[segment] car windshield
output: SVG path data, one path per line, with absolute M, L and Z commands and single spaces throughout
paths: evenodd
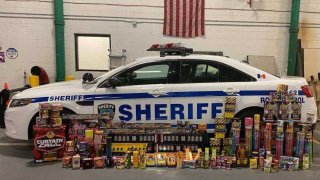
M 91 84 L 95 84 L 96 83 L 101 79 L 107 76 L 108 76 L 119 69 L 121 69 L 125 66 L 122 66 L 118 67 L 109 71 L 106 73 L 104 73 L 104 74 L 93 79 L 94 80 L 89 83 Z

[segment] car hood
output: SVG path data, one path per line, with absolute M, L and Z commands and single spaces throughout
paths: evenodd
M 31 88 L 23 91 L 17 94 L 12 98 L 14 99 L 29 98 L 40 97 L 53 96 L 74 95 L 86 94 L 86 93 L 93 85 L 84 84 L 83 85 L 81 80 L 75 80 L 71 81 L 67 81 L 63 82 L 53 83 L 47 85 L 43 85 L 38 87 Z

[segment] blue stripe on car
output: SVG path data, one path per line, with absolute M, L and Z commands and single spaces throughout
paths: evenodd
M 153 98 L 182 97 L 196 97 L 217 96 L 227 96 L 226 92 L 220 91 L 191 91 L 187 92 L 172 92 L 168 93 L 168 96 L 165 96 L 155 97 L 148 93 L 139 93 L 107 94 L 88 95 L 84 95 L 84 100 L 90 101 L 97 100 L 121 99 L 136 99 L 149 98 Z M 276 92 L 273 90 L 246 90 L 244 91 L 240 91 L 238 94 L 241 96 L 266 96 L 270 95 L 271 92 Z M 36 97 L 38 98 L 33 98 L 32 103 L 47 102 L 49 98 L 50 97 Z M 298 95 L 304 95 L 303 91 L 298 91 Z

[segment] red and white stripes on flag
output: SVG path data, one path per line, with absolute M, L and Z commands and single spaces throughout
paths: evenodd
M 204 14 L 205 0 L 164 0 L 164 16 L 163 35 L 169 36 L 180 37 L 192 37 L 201 36 L 205 34 L 204 27 Z

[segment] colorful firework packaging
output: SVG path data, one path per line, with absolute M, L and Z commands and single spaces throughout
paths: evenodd
M 72 157 L 70 156 L 64 156 L 62 159 L 62 163 L 63 163 L 62 167 L 65 168 L 71 168 L 72 166 Z
M 112 123 L 108 120 L 108 126 L 100 126 L 101 115 L 63 115 L 62 120 L 60 112 L 63 107 L 58 104 L 53 105 L 46 103 L 40 105 L 38 118 L 35 127 L 36 135 L 34 152 L 39 161 L 62 159 L 62 168 L 85 169 L 112 167 L 119 169 L 141 168 L 154 167 L 164 167 L 218 169 L 229 169 L 239 167 L 248 167 L 262 170 L 268 173 L 277 172 L 279 168 L 287 170 L 309 169 L 312 161 L 312 136 L 310 124 L 301 124 L 299 113 L 301 109 L 301 104 L 295 102 L 293 97 L 288 98 L 288 93 L 285 86 L 279 86 L 278 91 L 271 94 L 271 102 L 265 101 L 265 110 L 263 115 L 256 114 L 244 119 L 235 118 L 236 97 L 226 97 L 225 114 L 215 119 L 215 135 L 207 134 L 207 128 L 205 124 L 193 125 L 189 121 L 177 122 L 177 127 L 172 127 L 168 124 L 149 124 L 124 122 L 120 123 Z M 65 137 L 65 126 L 60 124 L 64 118 L 71 121 L 67 143 Z M 114 115 L 110 112 L 103 114 L 109 118 Z M 112 105 L 100 107 L 112 110 Z M 244 128 L 240 128 L 243 121 Z M 309 119 L 315 118 L 310 115 Z M 244 138 L 239 137 L 244 134 Z
M 84 170 L 87 169 L 92 169 L 94 166 L 93 159 L 91 158 L 83 158 L 82 161 L 82 167 Z
M 168 153 L 167 156 L 167 166 L 170 167 L 176 167 L 177 165 L 177 154 L 175 153 Z
M 72 169 L 80 169 L 81 167 L 81 160 L 80 155 L 76 155 L 72 157 Z
M 33 154 L 34 156 L 34 160 L 36 163 L 50 161 L 59 160 L 64 156 L 65 148 L 65 140 L 66 142 L 65 135 L 65 125 L 60 127 L 49 128 L 35 127 L 33 129 L 35 133 L 34 144 Z
M 133 151 L 133 167 L 135 168 L 139 168 L 139 151 Z
M 156 166 L 159 167 L 165 167 L 167 164 L 167 154 L 165 153 L 156 153 L 157 158 L 156 159 Z
M 147 153 L 146 156 L 146 163 L 147 167 L 155 167 L 156 165 L 156 154 L 154 153 Z
M 105 158 L 103 157 L 94 157 L 93 162 L 94 160 L 94 167 L 98 169 L 99 168 L 104 168 L 105 166 Z
M 131 167 L 131 156 L 132 152 L 131 151 L 127 151 L 129 152 L 126 152 L 125 157 L 125 168 L 130 169 Z
M 146 152 L 144 150 L 140 150 L 139 153 L 139 166 L 141 169 L 145 169 L 146 167 Z

